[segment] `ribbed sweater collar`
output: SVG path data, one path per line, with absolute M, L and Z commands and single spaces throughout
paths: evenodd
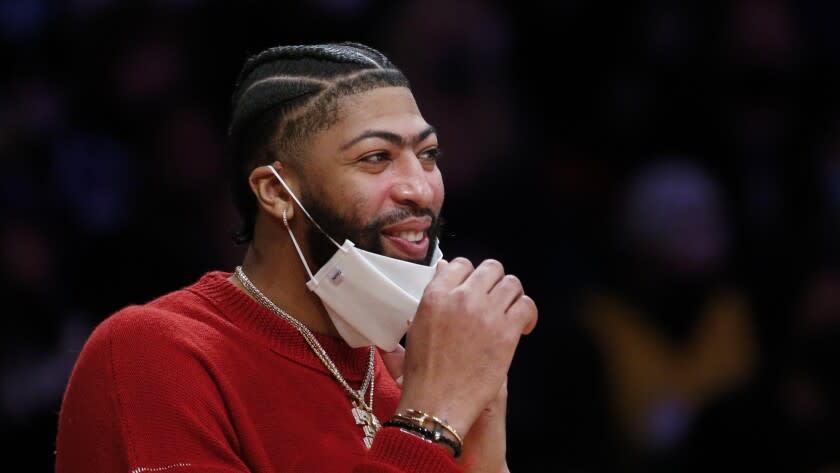
M 241 329 L 255 337 L 280 355 L 299 363 L 327 373 L 329 372 L 296 328 L 254 300 L 250 296 L 228 281 L 231 273 L 219 271 L 213 271 L 205 274 L 194 284 L 187 289 L 207 299 L 218 308 L 222 316 Z M 339 338 L 316 333 L 315 337 L 325 350 L 344 378 L 348 381 L 359 382 L 366 374 L 369 352 L 368 347 L 352 348 Z

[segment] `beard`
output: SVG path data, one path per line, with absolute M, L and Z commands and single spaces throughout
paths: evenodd
M 341 244 L 345 238 L 353 242 L 357 248 L 377 254 L 384 255 L 381 233 L 382 228 L 410 217 L 432 217 L 431 225 L 427 232 L 429 240 L 429 248 L 427 253 L 421 260 L 407 260 L 415 263 L 429 265 L 434 254 L 443 222 L 441 217 L 428 208 L 402 207 L 376 217 L 372 222 L 364 223 L 354 216 L 349 218 L 340 215 L 313 195 L 301 190 L 301 201 L 314 221 L 320 225 L 324 232 Z M 313 273 L 325 264 L 335 253 L 338 248 L 316 227 L 312 224 L 305 235 L 310 251 L 310 257 L 315 266 Z

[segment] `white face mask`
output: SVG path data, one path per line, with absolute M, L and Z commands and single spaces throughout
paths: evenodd
M 286 226 L 302 262 L 311 279 L 305 285 L 320 297 L 332 321 L 342 338 L 352 347 L 375 345 L 386 351 L 395 350 L 415 314 L 424 290 L 435 274 L 437 262 L 443 257 L 438 244 L 435 249 L 430 266 L 405 261 L 369 252 L 358 248 L 348 239 L 341 246 L 315 222 L 273 166 L 268 166 L 309 220 L 336 245 L 338 251 L 313 275 L 290 228 Z

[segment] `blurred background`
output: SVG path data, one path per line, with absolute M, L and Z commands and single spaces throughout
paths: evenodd
M 57 409 L 74 360 L 91 329 L 113 311 L 186 285 L 210 269 L 232 270 L 244 252 L 229 239 L 238 218 L 228 197 L 224 173 L 226 123 L 235 76 L 246 57 L 272 45 L 345 40 L 363 41 L 385 52 L 408 75 L 425 118 L 436 127 L 442 144 L 447 226 L 441 245 L 446 255 L 500 259 L 541 307 L 539 328 L 522 342 L 510 374 L 508 457 L 511 471 L 610 472 L 758 471 L 824 473 L 840 471 L 840 393 L 836 363 L 840 358 L 840 17 L 840 3 L 827 1 L 737 0 L 726 2 L 648 1 L 605 5 L 576 0 L 550 2 L 329 0 L 271 2 L 200 0 L 0 0 L 0 260 L 2 315 L 0 422 L 8 453 L 29 471 L 52 471 Z

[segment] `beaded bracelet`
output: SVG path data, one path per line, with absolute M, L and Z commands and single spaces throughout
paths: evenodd
M 450 447 L 453 450 L 454 458 L 459 458 L 461 454 L 461 444 L 458 442 L 442 435 L 438 432 L 436 433 L 414 422 L 404 420 L 397 418 L 391 418 L 391 419 L 383 423 L 383 426 L 397 427 L 403 430 L 417 434 L 429 441 L 443 443 Z
M 447 422 L 425 412 L 416 409 L 406 408 L 405 410 L 396 414 L 395 417 L 402 418 L 425 427 L 426 421 L 431 420 L 435 425 L 433 432 L 439 435 L 439 429 L 442 428 L 449 432 L 455 439 L 459 445 L 463 444 L 463 440 L 457 431 Z

